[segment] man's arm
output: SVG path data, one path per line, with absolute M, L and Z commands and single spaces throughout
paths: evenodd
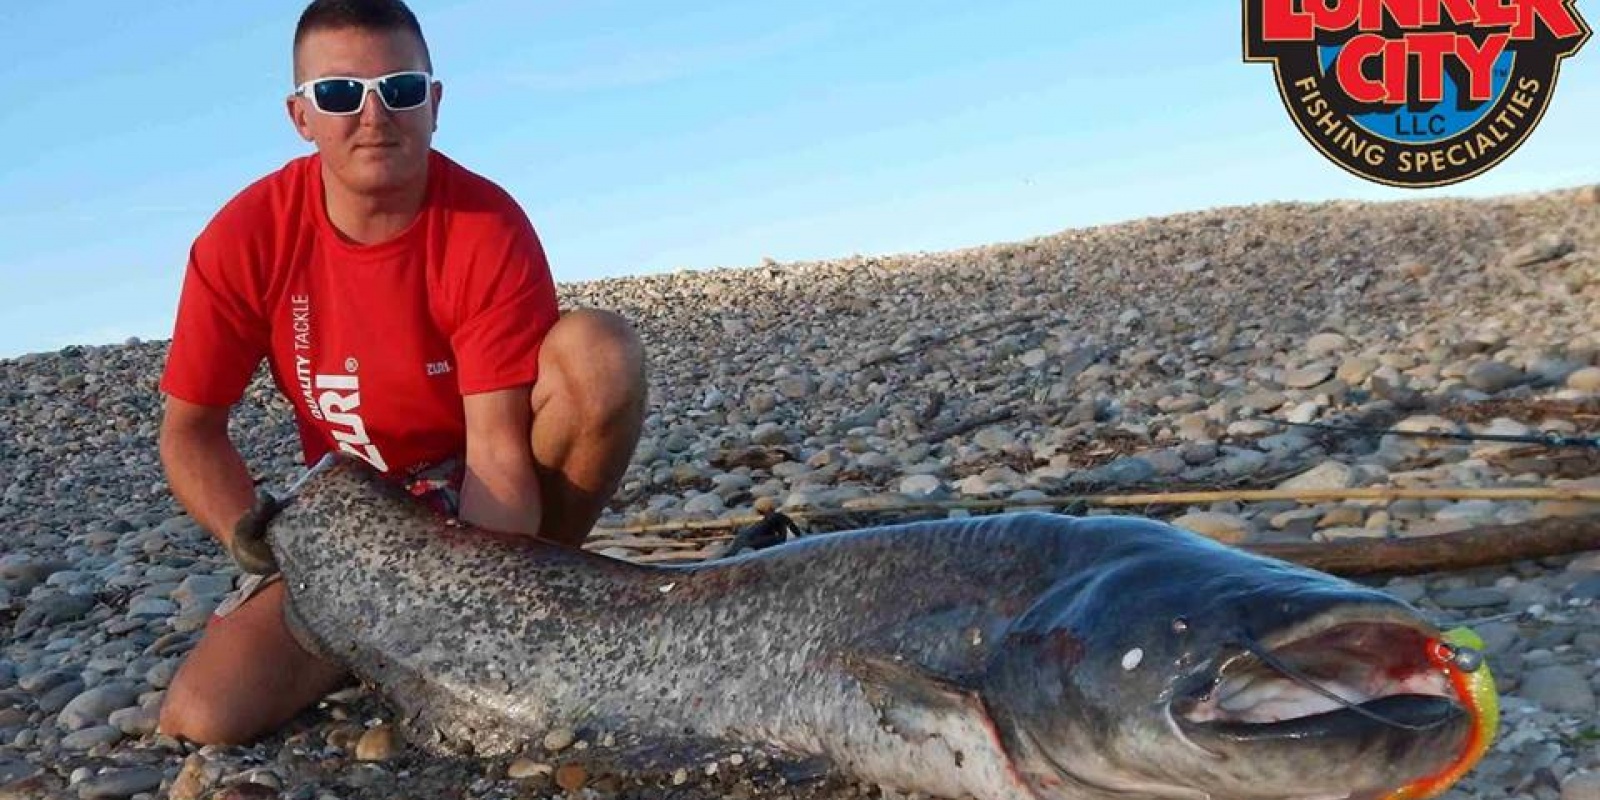
M 466 429 L 466 467 L 461 494 L 460 516 L 464 521 L 487 529 L 538 536 L 540 531 L 544 505 L 532 452 L 530 386 L 525 385 L 494 391 L 467 395 L 463 398 Z
M 253 484 L 242 456 L 227 434 L 229 408 L 199 405 L 168 395 L 159 438 L 159 450 L 171 490 L 188 513 L 227 548 L 231 543 L 234 526 L 256 501 Z

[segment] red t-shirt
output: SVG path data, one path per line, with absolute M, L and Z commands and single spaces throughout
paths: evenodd
M 532 383 L 537 378 L 539 345 L 559 316 L 554 282 L 535 230 L 516 202 L 500 188 L 435 151 L 431 153 L 426 201 L 417 218 L 399 235 L 375 245 L 353 245 L 336 231 L 326 214 L 320 156 L 299 157 L 242 191 L 218 212 L 192 246 L 161 390 L 203 406 L 230 406 L 239 400 L 261 359 L 268 357 L 276 385 L 294 403 L 303 451 L 308 465 L 335 448 L 360 456 L 394 478 L 464 452 L 463 395 Z

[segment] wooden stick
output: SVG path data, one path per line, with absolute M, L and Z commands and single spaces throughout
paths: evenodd
M 1229 490 L 1134 494 L 1088 498 L 1089 503 L 1110 506 L 1121 506 L 1159 504 L 1180 504 L 1234 500 L 1250 501 L 1287 499 L 1305 501 L 1344 500 L 1448 499 L 1543 500 L 1600 501 L 1600 489 L 1537 487 L 1470 488 L 1464 487 L 1407 488 L 1400 487 L 1364 487 L 1341 489 L 1289 489 Z
M 1486 526 L 1464 531 L 1411 538 L 1349 540 L 1325 543 L 1274 543 L 1240 546 L 1246 550 L 1292 562 L 1330 573 L 1348 576 L 1384 574 L 1397 575 L 1460 570 L 1600 549 L 1600 514 L 1577 517 L 1551 517 L 1518 524 Z
M 1600 502 L 1600 489 L 1541 487 L 1514 487 L 1492 488 L 1451 487 L 1414 488 L 1394 487 L 1365 487 L 1341 489 L 1301 489 L 1217 490 L 1158 493 L 1053 496 L 1035 500 L 990 499 L 986 500 L 923 501 L 862 508 L 795 509 L 782 512 L 794 520 L 822 519 L 868 513 L 875 514 L 961 509 L 982 510 L 1001 508 L 1056 508 L 1081 503 L 1091 506 L 1114 507 L 1192 504 L 1225 501 L 1295 500 L 1300 501 L 1432 499 L 1547 500 L 1563 501 Z M 695 520 L 613 528 L 595 528 L 592 535 L 597 537 L 727 529 L 756 523 L 765 518 L 761 514 L 752 514 L 708 520 Z

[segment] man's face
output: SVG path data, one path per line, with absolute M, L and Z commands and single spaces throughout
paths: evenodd
M 375 91 L 368 91 L 360 114 L 340 116 L 321 113 L 308 97 L 291 97 L 287 103 L 291 119 L 303 138 L 314 143 L 331 178 L 357 194 L 381 194 L 409 187 L 424 179 L 442 91 L 436 83 L 430 87 L 430 102 L 415 109 L 395 112 L 387 109 Z M 295 84 L 331 76 L 374 78 L 396 72 L 428 69 L 422 44 L 414 35 L 403 31 L 371 31 L 353 28 L 314 31 L 304 38 L 296 54 Z

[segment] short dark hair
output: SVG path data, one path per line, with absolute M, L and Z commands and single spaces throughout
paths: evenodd
M 302 13 L 297 24 L 293 45 L 295 55 L 306 36 L 315 31 L 355 28 L 371 31 L 404 31 L 413 34 L 421 45 L 425 64 L 428 70 L 432 71 L 431 56 L 418 19 L 403 0 L 313 0 Z

